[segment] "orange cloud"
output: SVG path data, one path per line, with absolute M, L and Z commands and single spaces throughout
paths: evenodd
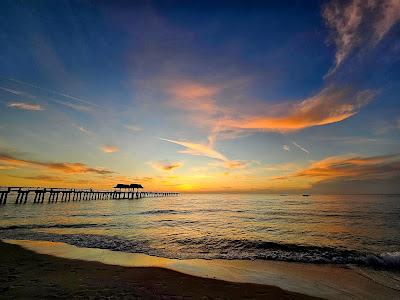
M 359 180 L 366 179 L 377 179 L 394 177 L 399 175 L 400 165 L 400 154 L 392 154 L 394 155 L 389 155 L 366 157 L 350 155 L 329 157 L 317 162 L 312 163 L 309 167 L 287 176 L 280 177 L 277 179 L 284 179 L 304 177 L 317 181 L 332 181 L 345 178 L 350 179 L 355 179 Z
M 164 171 L 171 171 L 178 168 L 182 167 L 185 164 L 182 162 L 177 162 L 161 161 L 157 161 L 155 162 L 151 162 L 149 163 L 154 169 Z
M 118 147 L 109 145 L 105 145 L 101 147 L 101 150 L 105 153 L 114 153 L 119 151 L 120 149 Z
M 167 83 L 166 91 L 172 97 L 168 100 L 170 104 L 182 110 L 201 113 L 204 118 L 204 114 L 212 115 L 218 112 L 219 108 L 216 103 L 214 97 L 218 95 L 222 88 L 215 86 L 202 84 L 197 82 L 189 81 L 174 81 Z
M 42 181 L 58 182 L 62 182 L 63 180 L 64 179 L 59 177 L 53 176 L 43 175 L 25 176 L 14 176 L 8 175 L 15 178 L 26 179 L 24 180 Z
M 82 163 L 42 163 L 36 162 L 36 164 L 53 170 L 62 172 L 67 173 L 75 174 L 90 173 L 94 173 L 102 175 L 109 174 L 113 173 L 114 172 L 104 169 L 92 168 Z
M 255 163 L 257 162 L 255 161 L 237 160 L 229 160 L 225 161 L 212 163 L 208 164 L 211 166 L 222 167 L 228 169 L 242 169 L 248 167 L 250 164 Z
M 341 88 L 329 87 L 324 89 L 318 94 L 299 103 L 288 105 L 283 112 L 282 108 L 275 116 L 254 116 L 240 117 L 236 119 L 228 118 L 219 122 L 220 126 L 227 128 L 234 128 L 252 130 L 283 132 L 288 132 L 295 131 L 310 127 L 324 125 L 342 121 L 356 114 L 360 108 L 367 104 L 376 94 L 369 90 L 356 92 L 350 88 Z
M 96 168 L 90 167 L 82 163 L 76 163 L 64 162 L 60 163 L 50 162 L 45 162 L 30 160 L 20 159 L 4 153 L 0 153 L 0 164 L 17 168 L 25 167 L 26 168 L 44 168 L 49 170 L 56 171 L 68 174 L 77 174 L 92 173 L 102 175 L 110 174 L 115 173 L 109 170 L 100 168 Z
M 239 169 L 244 168 L 251 162 L 239 160 L 231 160 L 233 161 L 228 161 L 224 163 L 225 167 L 231 169 Z
M 205 85 L 188 81 L 166 83 L 167 92 L 172 96 L 168 102 L 181 110 L 191 112 L 187 115 L 191 122 L 203 127 L 208 127 L 214 131 L 222 132 L 238 132 L 242 135 L 244 131 L 292 132 L 315 126 L 327 125 L 345 120 L 356 114 L 359 110 L 373 99 L 376 93 L 370 90 L 357 91 L 351 87 L 339 87 L 332 85 L 324 88 L 314 95 L 295 103 L 273 104 L 242 97 L 242 88 L 237 91 L 235 85 L 224 83 L 212 85 Z
M 37 111 L 43 111 L 44 109 L 41 105 L 37 104 L 33 104 L 21 102 L 13 102 L 6 105 L 9 107 L 18 109 L 22 110 Z
M 215 96 L 220 90 L 219 88 L 215 86 L 205 85 L 194 82 L 179 82 L 173 84 L 168 90 L 168 92 L 177 98 L 191 100 L 196 99 L 207 98 Z

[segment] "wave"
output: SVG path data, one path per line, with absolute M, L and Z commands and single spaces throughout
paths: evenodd
M 30 231 L 30 226 L 12 226 L 0 229 L 0 238 L 11 239 L 45 240 L 59 242 L 63 242 L 80 247 L 95 248 L 134 253 L 143 253 L 155 256 L 179 259 L 191 259 L 195 258 L 206 259 L 223 259 L 270 260 L 307 263 L 322 264 L 352 265 L 384 270 L 400 270 L 400 252 L 377 254 L 352 250 L 318 246 L 289 244 L 265 241 L 209 238 L 211 237 L 183 239 L 169 237 L 169 239 L 149 240 L 142 239 L 130 240 L 115 236 L 110 236 L 90 234 L 60 234 Z M 82 224 L 60 225 L 42 226 L 48 228 L 65 228 L 82 227 Z M 103 226 L 89 223 L 84 226 Z
M 102 227 L 108 224 L 90 223 L 76 223 L 74 224 L 37 224 L 17 225 L 12 225 L 8 226 L 0 227 L 0 231 L 8 230 L 25 229 L 30 229 L 51 228 L 81 228 L 98 227 Z
M 379 255 L 378 256 L 374 255 L 368 255 L 366 259 L 368 267 L 369 266 L 371 266 L 377 268 L 392 269 L 396 269 L 400 270 L 400 252 L 387 252 Z
M 173 210 L 169 209 L 161 210 L 150 210 L 137 213 L 137 214 L 141 215 L 145 215 L 170 214 L 182 214 L 203 213 L 210 213 L 219 212 L 217 213 L 226 212 L 231 212 L 242 213 L 247 211 L 245 210 L 240 210 L 220 209 L 211 208 L 209 209 L 205 209 L 185 210 Z
M 187 214 L 191 213 L 191 211 L 185 210 L 171 210 L 167 209 L 169 210 L 153 210 L 145 211 L 137 213 L 137 214 L 142 215 L 153 215 L 162 214 Z

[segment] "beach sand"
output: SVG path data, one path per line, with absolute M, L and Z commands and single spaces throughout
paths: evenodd
M 249 299 L 318 299 L 308 296 L 286 291 L 274 286 L 242 283 L 235 283 L 192 276 L 166 269 L 151 267 L 146 268 L 140 267 L 123 267 L 103 264 L 98 262 L 90 262 L 60 258 L 36 253 L 26 250 L 19 246 L 0 242 L 0 298 L 5 299 L 28 298 L 69 298 L 92 299 L 96 298 L 119 299 Z

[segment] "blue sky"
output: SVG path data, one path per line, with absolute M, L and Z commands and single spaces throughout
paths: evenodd
M 394 0 L 363 2 L 355 1 L 325 1 L 229 2 L 137 1 L 133 2 L 85 1 L 1 1 L 0 98 L 0 179 L 3 185 L 90 186 L 107 189 L 117 182 L 140 182 L 150 189 L 196 192 L 212 191 L 255 192 L 295 192 L 308 190 L 325 193 L 398 192 L 400 158 L 399 55 L 400 5 Z

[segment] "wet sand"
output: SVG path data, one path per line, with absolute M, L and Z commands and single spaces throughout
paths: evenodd
M 0 298 L 4 299 L 29 298 L 67 298 L 90 299 L 101 298 L 116 299 L 247 299 L 318 299 L 312 297 L 283 290 L 277 287 L 264 285 L 244 283 L 235 283 L 218 280 L 197 277 L 162 268 L 150 267 L 125 267 L 102 264 L 103 263 L 67 259 L 40 254 L 29 251 L 17 245 L 13 245 L 0 242 Z
M 397 273 L 385 272 L 369 269 L 346 266 L 310 264 L 275 261 L 224 260 L 218 259 L 209 260 L 199 259 L 186 259 L 182 260 L 152 256 L 146 254 L 115 251 L 105 249 L 80 247 L 60 242 L 25 240 L 10 240 L 6 239 L 2 242 L 20 246 L 24 249 L 39 254 L 65 259 L 99 263 L 111 266 L 118 266 L 128 268 L 157 268 L 166 269 L 191 276 L 203 278 L 216 279 L 226 282 L 245 283 L 277 287 L 283 290 L 332 300 L 341 299 L 383 299 L 400 299 L 400 278 Z

